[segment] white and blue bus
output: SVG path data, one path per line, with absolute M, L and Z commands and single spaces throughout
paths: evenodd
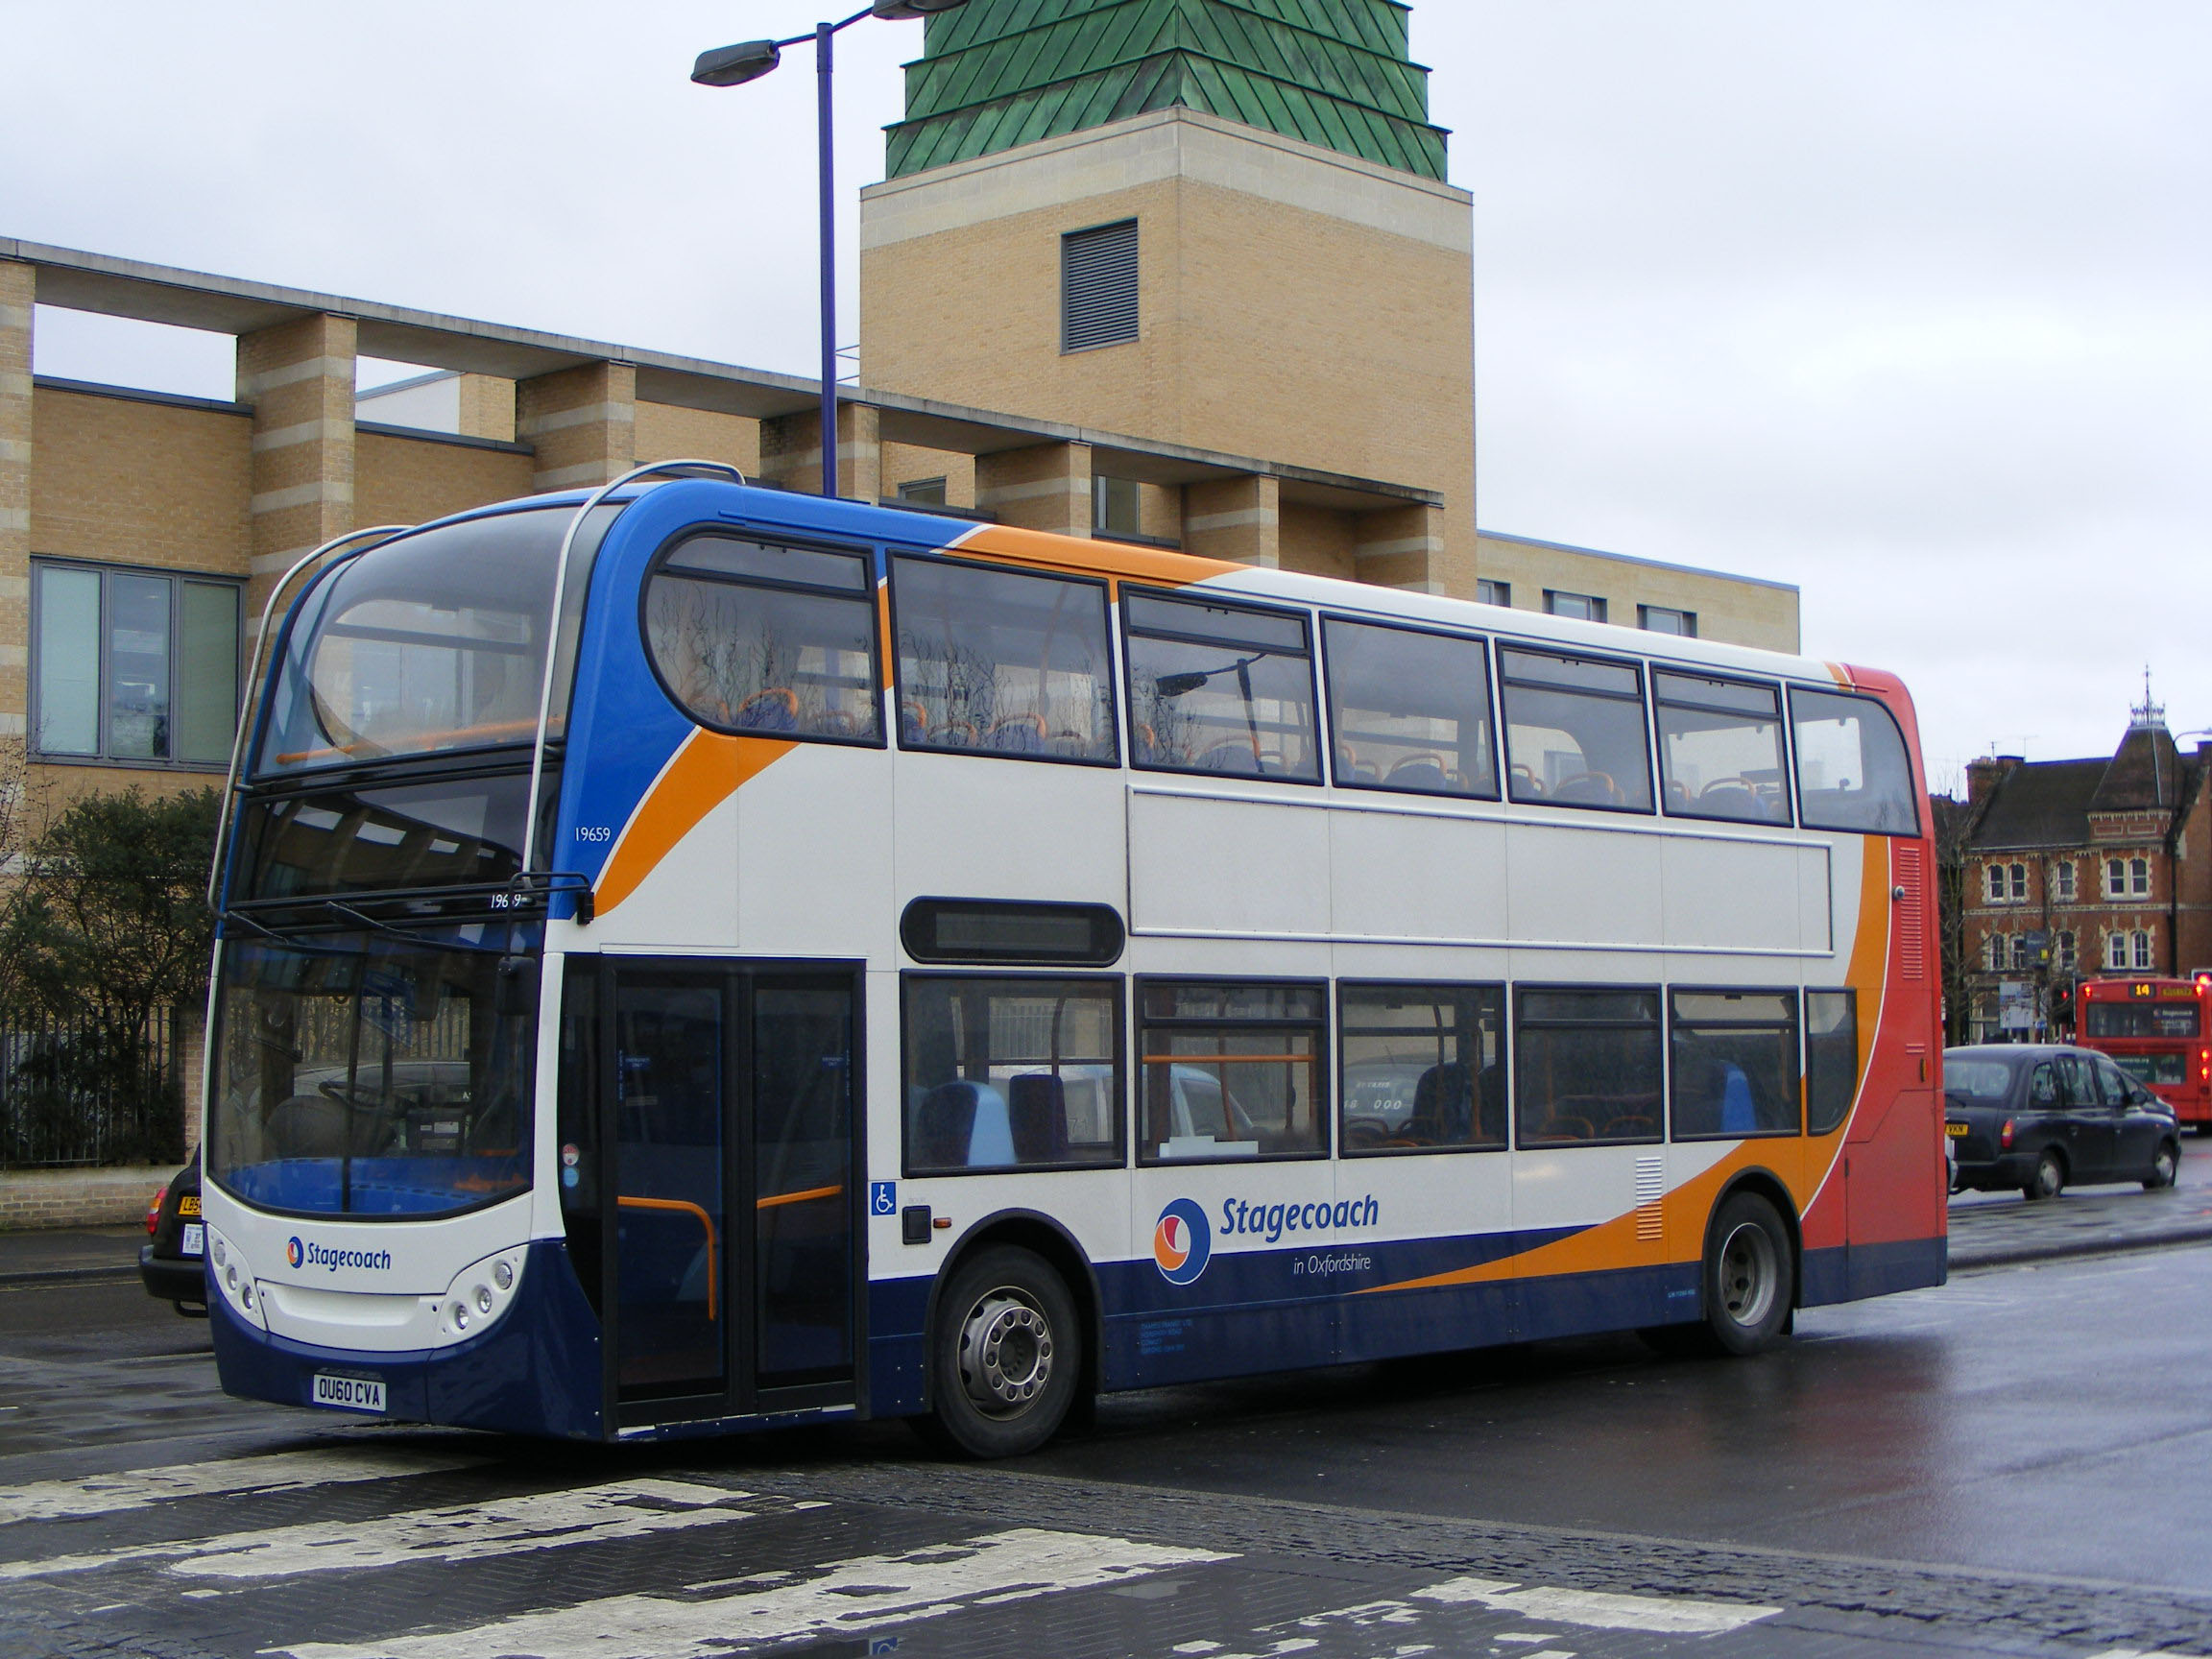
M 1747 1353 L 1785 1333 L 1797 1308 L 1942 1281 L 1945 1232 L 1931 855 L 1911 707 L 1894 678 L 1829 663 L 1121 545 L 749 488 L 690 463 L 592 493 L 526 499 L 319 549 L 288 582 L 227 798 L 205 1084 L 204 1208 L 216 1354 L 230 1392 L 288 1404 L 590 1441 L 845 1418 L 913 1416 L 971 1455 L 1034 1448 L 1095 1392 L 1613 1329 L 1648 1328 Z

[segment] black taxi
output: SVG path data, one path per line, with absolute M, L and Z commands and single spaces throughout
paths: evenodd
M 180 1314 L 204 1317 L 207 1311 L 204 1274 L 204 1228 L 202 1218 L 202 1190 L 198 1153 L 153 1199 L 145 1218 L 150 1240 L 139 1249 L 140 1274 L 149 1295 L 171 1302 Z
M 2138 1180 L 2147 1190 L 2173 1186 L 2179 1168 L 2179 1133 L 2175 1110 L 2097 1052 L 2060 1045 L 1988 1045 L 1946 1049 L 1943 1066 L 1947 1135 L 1955 1157 L 1957 1188 L 1985 1190 L 2019 1190 L 2030 1199 L 2055 1198 L 2067 1185 Z

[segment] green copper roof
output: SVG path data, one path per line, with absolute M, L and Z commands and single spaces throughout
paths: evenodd
M 888 129 L 887 175 L 896 178 L 1173 106 L 1192 108 L 1435 180 L 1446 177 L 1446 132 L 1428 121 L 1427 70 L 1407 59 L 1407 7 L 1393 0 L 968 0 L 968 5 L 927 20 L 924 57 L 906 67 L 906 119 Z

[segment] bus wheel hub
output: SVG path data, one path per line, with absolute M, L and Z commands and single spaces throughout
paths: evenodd
M 1053 1345 L 1049 1325 L 1036 1309 L 1004 1289 L 985 1295 L 973 1309 L 962 1330 L 959 1371 L 968 1393 L 984 1409 L 1002 1414 L 1028 1407 L 1045 1388 L 1052 1372 Z

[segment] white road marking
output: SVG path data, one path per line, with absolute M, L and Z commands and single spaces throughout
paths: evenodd
M 1519 1587 L 1512 1583 L 1463 1576 L 1411 1593 L 1418 1599 L 1448 1603 L 1476 1603 L 1535 1619 L 1593 1628 L 1624 1629 L 1669 1634 L 1717 1634 L 1732 1631 L 1782 1612 L 1780 1606 L 1761 1606 L 1548 1587 Z
M 414 1634 L 365 1643 L 309 1643 L 263 1650 L 302 1659 L 496 1659 L 521 1653 L 556 1659 L 716 1659 L 734 1650 L 816 1634 L 846 1634 L 940 1617 L 986 1603 L 995 1605 L 1133 1579 L 1160 1572 L 1232 1558 L 1215 1552 L 1147 1545 L 1112 1538 L 1022 1528 L 947 1545 L 835 1562 L 818 1573 L 761 1575 L 754 1593 L 724 1596 L 617 1596 L 544 1612 L 519 1615 L 469 1630 Z
M 425 1562 L 457 1562 L 589 1543 L 600 1543 L 703 1526 L 724 1525 L 750 1518 L 756 1511 L 729 1506 L 752 1494 L 679 1481 L 643 1479 L 572 1490 L 403 1513 L 359 1523 L 322 1522 L 0 1565 L 0 1581 L 90 1571 L 131 1561 L 161 1560 L 169 1574 L 203 1578 L 254 1579 Z M 827 1507 L 817 1503 L 788 1503 L 773 1502 L 778 1510 Z
M 349 1446 L 247 1456 L 226 1460 L 132 1470 L 73 1480 L 55 1480 L 0 1488 L 0 1524 L 74 1518 L 125 1511 L 187 1497 L 286 1490 L 445 1472 L 478 1465 L 484 1458 L 367 1446 Z

